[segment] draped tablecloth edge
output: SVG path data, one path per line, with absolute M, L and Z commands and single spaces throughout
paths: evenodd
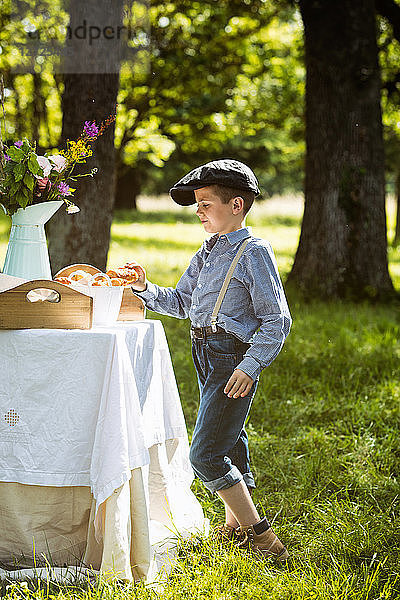
M 50 486 L 48 482 L 43 481 L 43 477 L 48 477 L 48 473 L 39 473 L 23 471 L 21 469 L 21 476 L 15 477 L 16 470 L 12 468 L 12 474 L 10 475 L 6 474 L 6 470 L 0 471 L 0 483 L 19 483 L 25 485 L 33 485 L 46 487 Z M 59 474 L 59 477 L 53 479 L 50 487 L 63 487 L 70 486 L 74 487 L 81 486 L 90 487 L 90 475 L 88 471 L 84 473 L 77 474 L 75 473 Z
M 137 455 L 129 461 L 130 466 L 115 477 L 99 490 L 96 489 L 96 486 L 92 481 L 90 485 L 93 496 L 96 502 L 96 514 L 100 505 L 111 496 L 114 491 L 131 479 L 131 473 L 133 469 L 144 467 L 149 464 L 150 460 L 147 448 L 146 451 Z

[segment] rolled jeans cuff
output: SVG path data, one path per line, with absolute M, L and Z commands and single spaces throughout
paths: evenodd
M 243 480 L 243 476 L 237 467 L 233 465 L 229 472 L 221 477 L 214 480 L 208 481 L 203 481 L 203 483 L 207 489 L 213 493 L 231 487 L 236 484 Z
M 256 486 L 254 478 L 252 474 L 253 473 L 244 473 L 242 476 L 244 481 L 248 488 L 256 488 Z

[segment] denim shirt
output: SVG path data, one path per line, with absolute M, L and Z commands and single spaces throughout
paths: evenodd
M 247 237 L 251 238 L 236 267 L 218 314 L 218 325 L 241 340 L 252 344 L 237 367 L 254 380 L 278 355 L 290 330 L 292 321 L 282 285 L 273 251 L 269 243 L 251 235 L 249 228 L 246 227 L 230 233 L 221 235 L 216 234 L 204 242 L 196 253 L 175 287 L 162 287 L 147 281 L 147 289 L 142 292 L 132 291 L 141 297 L 150 310 L 179 318 L 190 318 L 193 327 L 209 326 L 211 322 L 211 315 L 227 271 L 243 240 Z

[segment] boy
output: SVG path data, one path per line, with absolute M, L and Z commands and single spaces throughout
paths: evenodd
M 261 519 L 248 491 L 256 486 L 250 469 L 248 445 L 245 423 L 262 369 L 270 364 L 278 354 L 290 329 L 291 319 L 272 249 L 268 243 L 252 236 L 245 224 L 245 217 L 259 191 L 257 179 L 251 169 L 239 161 L 226 159 L 211 162 L 194 169 L 171 188 L 170 195 L 175 202 L 184 206 L 197 203 L 196 213 L 207 232 L 215 234 L 205 241 L 174 288 L 164 288 L 147 281 L 144 269 L 138 266 L 139 279 L 132 287 L 150 310 L 180 318 L 190 317 L 193 361 L 197 372 L 200 395 L 200 403 L 190 451 L 190 460 L 195 473 L 209 490 L 219 495 L 225 505 L 226 523 L 218 529 L 220 538 L 234 540 L 241 546 L 249 546 L 257 556 L 273 556 L 284 562 L 288 557 L 288 552 L 272 529 L 266 518 Z M 227 272 L 245 239 L 247 244 L 237 263 L 219 309 L 215 305 Z

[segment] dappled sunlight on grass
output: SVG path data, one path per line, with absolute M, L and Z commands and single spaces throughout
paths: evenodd
M 108 266 L 117 266 L 129 260 L 135 260 L 146 269 L 148 278 L 164 285 L 174 285 L 188 265 L 191 257 L 204 240 L 204 236 L 198 225 L 170 224 L 158 224 L 151 225 L 140 223 L 132 223 L 128 224 L 113 224 L 112 229 L 112 239 L 108 259 Z
M 388 252 L 389 264 L 389 272 L 396 289 L 400 289 L 400 245 L 396 248 L 390 247 Z
M 125 224 L 131 224 L 134 216 L 134 223 L 142 223 L 155 225 L 156 224 L 173 224 L 180 223 L 191 224 L 198 223 L 198 219 L 194 212 L 189 212 L 184 209 L 181 214 L 171 210 L 143 210 L 141 209 L 137 211 L 127 210 L 116 210 L 114 216 L 114 224 L 122 225 Z
M 388 253 L 389 267 L 389 272 L 396 289 L 400 289 L 400 245 L 395 248 L 391 244 L 395 233 L 396 211 L 396 205 L 394 197 L 390 196 L 387 201 L 386 205 L 388 237 L 389 243 Z

